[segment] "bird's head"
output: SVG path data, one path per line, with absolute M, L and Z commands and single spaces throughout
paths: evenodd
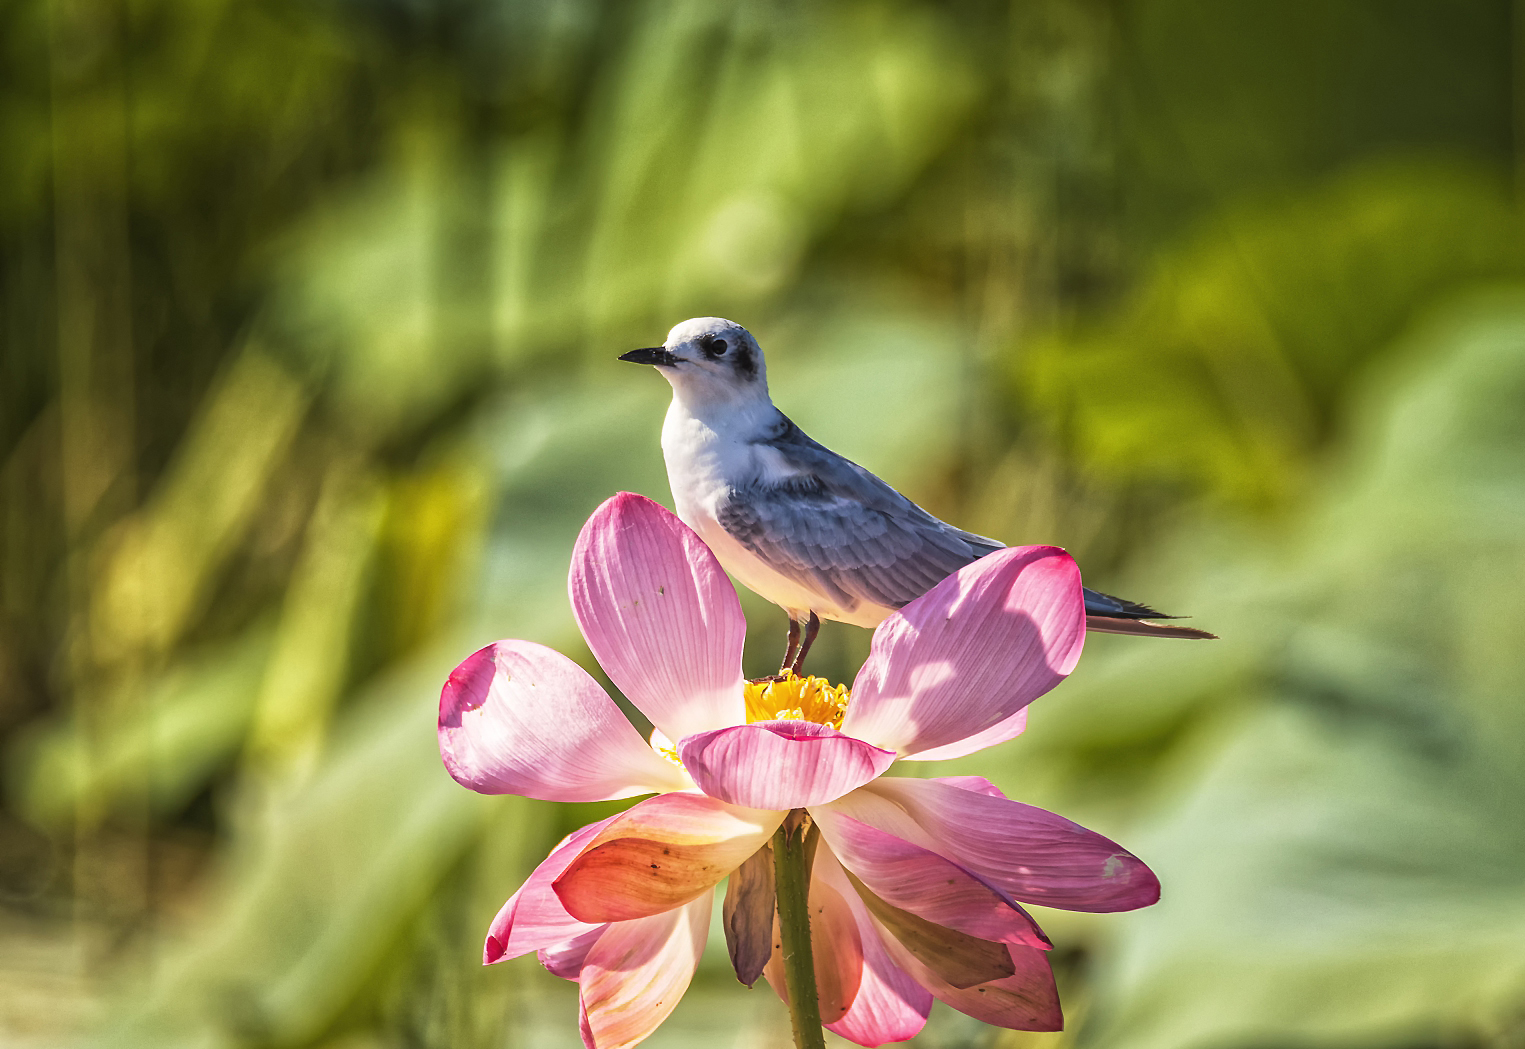
M 665 376 L 680 398 L 695 405 L 720 404 L 768 399 L 765 364 L 761 350 L 752 335 L 742 325 L 720 318 L 706 317 L 687 320 L 672 328 L 663 346 L 639 349 L 624 354 L 618 359 L 628 362 L 653 365 Z

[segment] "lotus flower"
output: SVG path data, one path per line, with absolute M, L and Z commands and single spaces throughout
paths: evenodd
M 691 979 L 707 936 L 714 887 L 730 875 L 724 914 L 728 943 L 739 978 L 749 985 L 764 974 L 782 995 L 769 840 L 791 811 L 805 810 L 820 832 L 808 894 L 822 1022 L 864 1047 L 911 1038 L 922 1028 L 934 998 L 988 1023 L 1016 1029 L 1057 1030 L 1062 1022 L 1043 933 L 1021 903 L 1086 911 L 1123 911 L 1156 902 L 1159 884 L 1147 866 L 1113 842 L 1054 814 L 1007 799 L 984 779 L 882 778 L 893 762 L 956 758 L 1020 734 L 1027 704 L 1066 677 L 1078 659 L 1086 629 L 1078 570 L 1064 551 L 1051 547 L 1006 548 L 970 564 L 882 623 L 850 692 L 810 678 L 753 686 L 742 677 L 743 618 L 734 588 L 706 545 L 671 513 L 643 497 L 624 492 L 602 505 L 583 528 L 574 552 L 569 585 L 574 614 L 592 652 L 611 679 L 656 728 L 644 740 L 600 686 L 571 659 L 530 641 L 498 641 L 463 661 L 443 689 L 438 726 L 441 756 L 454 779 L 475 790 L 574 803 L 655 795 L 567 837 L 536 869 L 492 921 L 483 956 L 486 964 L 536 951 L 545 968 L 580 985 L 581 1031 L 589 1049 L 622 1049 L 642 1041 L 669 1015 Z

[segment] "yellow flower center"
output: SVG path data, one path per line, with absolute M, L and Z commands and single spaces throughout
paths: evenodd
M 831 685 L 826 679 L 818 677 L 800 677 L 789 673 L 783 680 L 748 683 L 745 687 L 745 710 L 748 723 L 773 720 L 800 720 L 840 727 L 850 696 L 848 685 Z
M 790 674 L 781 681 L 749 682 L 745 685 L 744 698 L 747 723 L 777 720 L 793 720 L 808 721 L 840 728 L 850 697 L 850 688 L 845 685 L 831 685 L 826 679 L 818 677 L 800 677 Z M 684 768 L 674 743 L 658 729 L 653 729 L 648 742 L 658 754 L 679 768 Z

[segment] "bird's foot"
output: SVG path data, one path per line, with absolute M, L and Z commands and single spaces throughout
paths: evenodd
M 804 661 L 814 642 L 820 627 L 820 620 L 815 612 L 811 612 L 805 627 L 804 635 L 798 647 L 794 652 L 792 660 L 786 655 L 786 662 L 780 673 L 799 677 L 803 676 Z

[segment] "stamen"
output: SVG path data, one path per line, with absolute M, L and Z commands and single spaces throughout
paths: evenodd
M 776 720 L 800 720 L 840 727 L 851 694 L 847 685 L 831 685 L 826 679 L 818 677 L 801 677 L 789 673 L 782 680 L 748 683 L 745 688 L 745 704 L 748 723 Z
M 654 751 L 680 769 L 684 768 L 677 752 L 675 743 L 658 729 L 654 728 L 648 741 Z

